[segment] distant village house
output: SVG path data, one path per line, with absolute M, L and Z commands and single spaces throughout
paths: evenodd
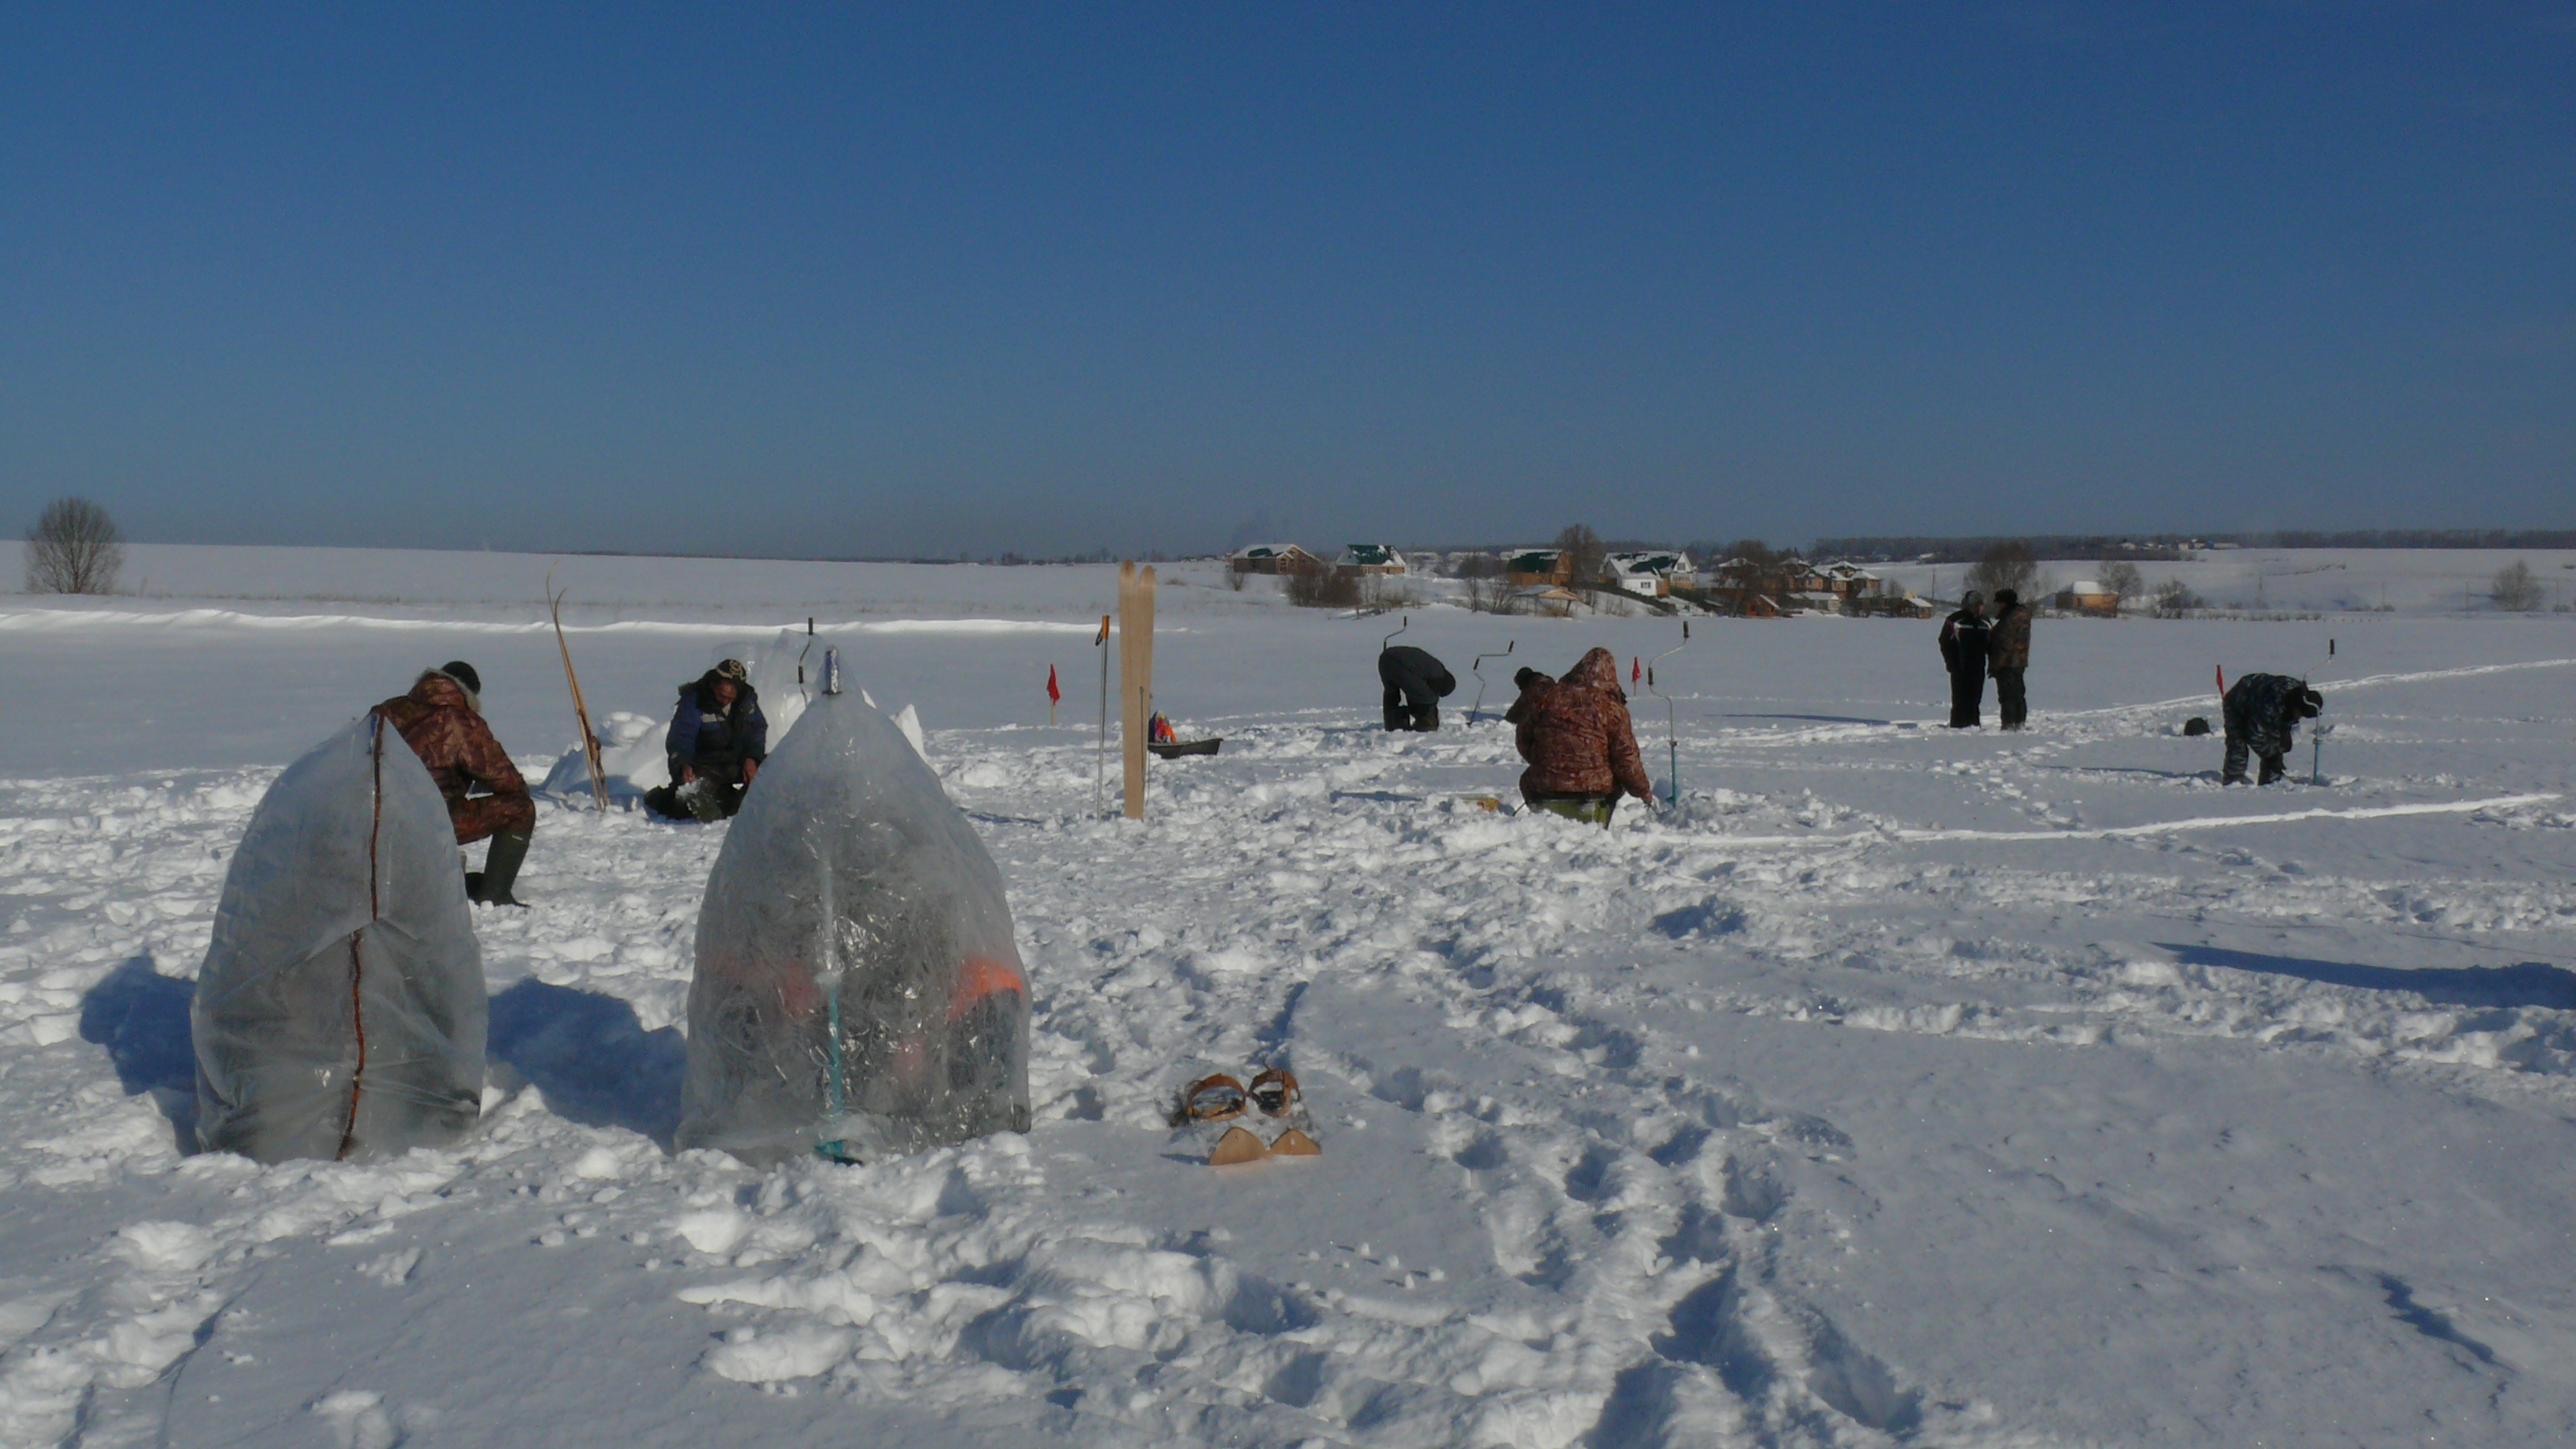
M 1505 565 L 1506 580 L 1512 586 L 1543 588 L 1570 584 L 1572 580 L 1572 560 L 1564 550 L 1538 549 L 1518 552 L 1508 556 Z
M 2096 580 L 2077 581 L 2054 596 L 2053 603 L 2061 611 L 2104 617 L 2116 616 L 2119 608 L 2119 594 Z
M 1408 566 L 1402 555 L 1389 545 L 1354 543 L 1346 546 L 1341 555 L 1335 560 L 1334 569 L 1337 574 L 1367 575 L 1371 574 L 1386 575 L 1405 574 Z
M 1691 562 L 1686 554 L 1675 552 L 1644 551 L 1611 553 L 1605 556 L 1603 567 L 1604 581 L 1626 592 L 1646 597 L 1666 597 L 1670 595 L 1676 573 L 1688 578 L 1691 572 Z
M 1239 574 L 1306 574 L 1323 572 L 1325 565 L 1320 558 L 1293 544 L 1275 543 L 1249 545 L 1234 552 L 1229 559 L 1231 570 Z

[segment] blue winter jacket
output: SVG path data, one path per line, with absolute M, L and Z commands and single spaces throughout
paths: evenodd
M 730 709 L 718 708 L 710 675 L 682 688 L 666 740 L 666 750 L 673 762 L 697 767 L 706 763 L 765 760 L 766 720 L 759 707 L 755 690 L 741 686 Z

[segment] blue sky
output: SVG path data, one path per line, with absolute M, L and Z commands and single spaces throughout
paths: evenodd
M 881 555 L 1218 548 L 1250 529 L 1299 541 L 1538 539 L 1573 521 L 1632 537 L 2570 524 L 2576 456 L 2576 4 L 1303 6 L 134 6 L 21 2 L 0 9 L 0 524 L 65 491 L 96 497 L 139 539 Z

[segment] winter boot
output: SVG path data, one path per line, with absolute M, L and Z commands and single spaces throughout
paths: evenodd
M 505 830 L 492 836 L 484 871 L 469 873 L 467 883 L 469 900 L 486 904 L 525 907 L 512 893 L 512 887 L 531 843 L 530 834 Z

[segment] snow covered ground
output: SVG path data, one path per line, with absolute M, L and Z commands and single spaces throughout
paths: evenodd
M 471 659 L 498 732 L 541 777 L 572 735 L 536 558 L 138 547 L 127 574 L 173 596 L 0 603 L 0 1444 L 841 1444 L 2180 1445 L 2560 1442 L 2576 1435 L 2575 617 L 2464 615 L 2412 586 L 2447 555 L 2339 555 L 2354 602 L 2404 607 L 2295 622 L 2042 621 L 2026 735 L 1946 732 L 1931 624 L 1829 619 L 1703 622 L 1658 678 L 1675 697 L 1682 805 L 1599 829 L 1479 808 L 1518 773 L 1507 730 L 1466 718 L 1479 650 L 1502 701 L 1514 663 L 1561 669 L 1593 642 L 1645 657 L 1679 642 L 1667 620 L 1538 621 L 1420 610 L 1409 633 L 1467 680 L 1437 736 L 1380 734 L 1371 658 L 1394 619 L 1326 619 L 1185 567 L 1162 593 L 1158 703 L 1222 755 L 1157 764 L 1144 826 L 1095 813 L 1096 626 L 1110 572 L 569 558 L 556 569 L 592 709 L 662 717 L 680 679 L 813 613 L 881 704 L 918 708 L 932 763 L 1003 864 L 1036 992 L 1035 1131 L 905 1160 L 754 1172 L 720 1155 L 670 1153 L 698 896 L 723 831 L 548 802 L 515 914 L 480 916 L 494 1020 L 486 1127 L 466 1148 L 364 1167 L 191 1156 L 187 1003 L 230 848 L 279 767 L 429 663 Z M 2221 791 L 2216 740 L 2180 737 L 2219 668 L 2311 671 L 2328 700 L 2323 786 Z M 1213 1172 L 1161 1123 L 1169 1093 L 1193 1075 L 1292 1064 L 1318 1112 L 1324 1159 Z M 1639 730 L 1663 778 L 1664 709 L 1639 692 Z M 1042 688 L 1053 665 L 1068 697 L 1050 728 Z

